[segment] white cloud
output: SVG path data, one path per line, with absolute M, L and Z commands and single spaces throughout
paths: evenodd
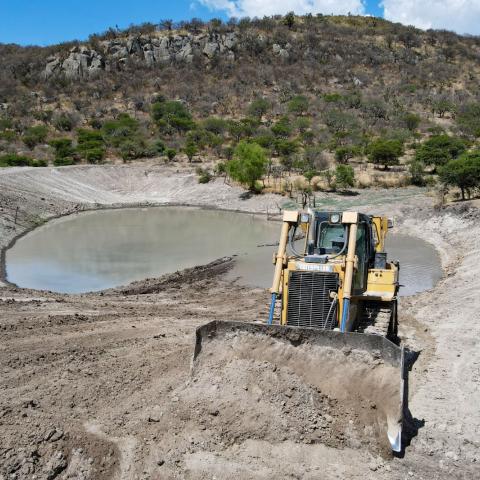
M 364 0 L 197 0 L 202 4 L 213 10 L 218 10 L 225 11 L 229 16 L 240 17 L 260 17 L 278 14 L 285 14 L 292 11 L 299 15 L 310 13 L 337 14 L 345 14 L 349 12 L 353 14 L 365 14 Z
M 480 0 L 383 0 L 382 4 L 384 8 L 384 15 L 386 19 L 404 24 L 416 26 L 420 28 L 427 29 L 431 28 L 452 30 L 462 34 L 468 33 L 473 34 L 480 34 Z

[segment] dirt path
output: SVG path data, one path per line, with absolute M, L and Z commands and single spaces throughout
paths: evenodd
M 328 424 L 321 443 L 310 443 L 308 428 L 313 422 L 308 401 L 309 387 L 264 372 L 259 364 L 252 370 L 239 368 L 237 385 L 235 372 L 227 371 L 231 396 L 242 400 L 222 410 L 214 401 L 203 404 L 192 402 L 192 395 L 187 395 L 195 327 L 212 320 L 233 319 L 248 321 L 266 317 L 268 296 L 264 290 L 236 286 L 221 277 L 232 265 L 228 258 L 201 268 L 96 294 L 62 295 L 6 287 L 0 289 L 0 479 L 143 479 L 280 478 L 333 479 L 480 478 L 480 388 L 480 326 L 478 309 L 480 231 L 478 210 L 451 208 L 441 212 L 433 211 L 426 196 L 409 196 L 393 205 L 370 205 L 368 191 L 359 200 L 367 211 L 396 213 L 402 232 L 419 233 L 437 246 L 447 275 L 433 290 L 401 301 L 402 336 L 406 344 L 420 354 L 409 375 L 411 420 L 407 423 L 414 436 L 403 458 L 384 458 L 371 449 L 362 449 L 328 436 Z M 263 212 L 275 208 L 280 198 L 272 195 L 240 201 L 238 190 L 222 184 L 199 186 L 192 174 L 152 168 L 146 175 L 144 167 L 98 167 L 94 183 L 89 168 L 0 173 L 0 245 L 5 246 L 14 236 L 47 218 L 90 206 L 132 203 L 186 203 Z M 282 403 L 305 412 L 300 415 L 279 414 Z M 271 390 L 261 390 L 267 379 L 275 380 Z M 321 398 L 322 411 L 335 407 Z M 236 390 L 239 384 L 250 383 L 248 390 Z M 221 387 L 212 377 L 212 389 Z M 328 423 L 328 416 L 313 420 Z

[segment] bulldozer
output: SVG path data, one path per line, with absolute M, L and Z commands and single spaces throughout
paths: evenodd
M 387 261 L 385 242 L 387 231 L 394 223 L 386 217 L 367 215 L 352 211 L 336 212 L 308 211 L 284 211 L 278 249 L 273 258 L 275 265 L 268 320 L 257 323 L 222 321 L 212 322 L 197 329 L 194 362 L 212 341 L 222 341 L 233 355 L 243 356 L 254 355 L 249 350 L 249 340 L 261 338 L 265 340 L 257 353 L 290 369 L 338 400 L 358 407 L 357 417 L 374 424 L 372 430 L 394 452 L 401 452 L 404 390 L 404 351 L 398 340 L 397 298 L 399 287 L 399 262 Z M 374 416 L 363 407 L 365 400 L 374 406 Z M 244 346 L 239 340 L 239 334 L 244 334 Z

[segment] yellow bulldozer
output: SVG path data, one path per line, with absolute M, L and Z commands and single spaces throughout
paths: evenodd
M 365 427 L 391 450 L 399 453 L 402 448 L 402 430 L 404 383 L 404 350 L 398 345 L 397 328 L 397 296 L 399 288 L 399 263 L 386 260 L 385 239 L 392 222 L 384 217 L 367 215 L 355 212 L 321 212 L 309 210 L 305 211 L 285 211 L 278 249 L 274 257 L 275 267 L 268 321 L 261 323 L 224 322 L 220 321 L 212 322 L 197 329 L 197 335 L 194 362 L 211 341 L 222 341 L 232 355 L 247 357 L 254 354 L 252 344 L 265 359 L 289 369 L 330 396 L 350 405 L 357 418 L 364 419 Z M 364 405 L 375 405 L 368 412 Z M 259 348 L 258 338 L 265 339 Z

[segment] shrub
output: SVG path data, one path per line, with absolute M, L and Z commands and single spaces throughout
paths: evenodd
M 346 189 L 354 186 L 354 181 L 355 179 L 353 167 L 346 165 L 337 165 L 335 172 L 335 188 Z
M 233 159 L 226 164 L 227 172 L 231 178 L 247 186 L 252 191 L 256 191 L 256 182 L 266 173 L 267 160 L 264 149 L 257 144 L 245 141 L 241 141 L 235 149 Z
M 58 138 L 50 141 L 49 145 L 55 149 L 55 155 L 54 164 L 58 166 L 65 165 L 73 165 L 76 161 L 75 154 L 75 150 L 72 145 L 72 140 L 69 138 Z
M 39 126 L 34 126 L 27 129 L 23 137 L 23 141 L 28 148 L 34 148 L 37 144 L 44 143 L 47 137 L 48 133 L 48 127 L 44 125 L 37 125 Z
M 158 101 L 151 106 L 151 116 L 158 126 L 167 133 L 171 133 L 174 131 L 187 131 L 193 129 L 195 125 L 193 121 L 190 113 L 183 103 L 176 101 Z
M 12 154 L 7 154 L 0 156 L 0 167 L 26 166 L 36 166 L 38 165 L 33 165 L 34 161 L 31 157 L 24 156 L 11 153 Z
M 190 163 L 192 161 L 194 156 L 197 154 L 198 150 L 197 146 L 195 144 L 191 143 L 187 143 L 187 144 L 184 148 L 184 152 L 187 156 Z
M 167 148 L 165 152 L 166 155 L 169 161 L 172 161 L 175 157 L 177 153 L 175 149 L 171 148 Z
M 122 142 L 120 146 L 119 151 L 120 155 L 124 162 L 135 159 L 141 158 L 145 156 L 146 151 L 144 142 L 138 139 L 129 139 Z
M 74 128 L 78 121 L 73 114 L 67 113 L 63 113 L 56 115 L 53 119 L 53 124 L 56 129 L 60 131 L 70 131 Z
M 271 128 L 273 134 L 277 137 L 287 138 L 291 135 L 292 131 L 292 127 L 288 118 L 289 117 L 283 117 L 275 123 Z
M 248 115 L 259 119 L 268 112 L 271 107 L 270 102 L 267 100 L 262 98 L 258 98 L 251 103 L 248 108 Z
M 328 103 L 336 103 L 342 100 L 342 95 L 338 93 L 334 92 L 335 93 L 327 93 L 323 95 L 323 100 Z
M 412 113 L 406 113 L 402 118 L 402 122 L 406 129 L 407 128 L 409 131 L 414 132 L 419 126 L 421 121 L 421 117 L 416 114 Z
M 335 149 L 335 158 L 338 163 L 344 164 L 350 159 L 360 155 L 361 151 L 360 147 L 353 145 L 346 145 L 344 146 L 340 146 Z
M 409 164 L 410 184 L 418 186 L 425 186 L 427 182 L 425 178 L 424 171 L 425 166 L 423 162 L 414 158 Z
M 224 119 L 220 118 L 211 117 L 206 119 L 203 122 L 203 127 L 206 131 L 219 135 L 223 134 L 226 130 L 228 125 L 226 121 Z
M 138 121 L 130 117 L 128 114 L 122 113 L 115 119 L 105 121 L 102 128 L 104 138 L 107 143 L 115 147 L 120 147 L 123 142 L 127 140 L 132 141 L 137 134 L 139 127 Z
M 368 148 L 369 158 L 372 163 L 382 165 L 386 168 L 390 166 L 399 164 L 399 158 L 403 153 L 403 146 L 401 142 L 397 140 L 378 139 L 370 144 Z
M 474 137 L 480 137 L 480 103 L 473 103 L 461 107 L 456 117 L 456 122 L 460 130 L 465 134 Z
M 290 141 L 286 139 L 282 138 L 278 139 L 276 139 L 274 143 L 275 150 L 279 156 L 287 156 L 291 155 L 297 151 L 298 150 L 298 146 L 296 142 L 294 141 Z
M 208 170 L 200 167 L 196 169 L 196 173 L 198 176 L 198 181 L 200 184 L 204 184 L 209 183 L 212 178 L 212 176 Z
M 291 113 L 299 114 L 303 114 L 307 111 L 309 107 L 309 103 L 307 98 L 302 95 L 298 95 L 294 97 L 288 102 L 288 111 Z
M 456 158 L 466 150 L 466 146 L 462 140 L 456 137 L 452 137 L 447 135 L 437 135 L 430 138 L 417 148 L 415 155 L 416 160 L 425 164 L 439 166 L 446 164 L 450 160 Z
M 480 187 L 480 152 L 478 149 L 477 151 L 465 153 L 458 158 L 450 160 L 439 170 L 440 180 L 446 185 L 454 186 L 460 188 L 462 199 L 465 199 L 465 192 L 470 199 L 471 189 L 476 189 Z
M 106 151 L 102 134 L 98 130 L 78 129 L 78 139 L 77 152 L 90 163 L 99 163 L 105 158 Z

